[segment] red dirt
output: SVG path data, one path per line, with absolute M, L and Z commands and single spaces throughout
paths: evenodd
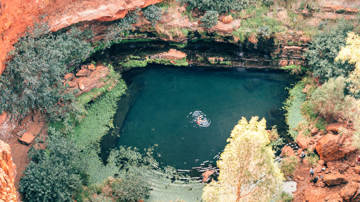
M 313 167 L 314 171 L 314 177 L 310 176 L 310 172 L 311 164 L 305 159 L 303 163 L 299 162 L 298 166 L 294 173 L 294 179 L 297 183 L 297 190 L 294 194 L 294 198 L 293 202 L 302 202 L 306 201 L 310 202 L 327 201 L 343 201 L 343 195 L 348 189 L 347 185 L 358 184 L 360 179 L 360 174 L 355 173 L 359 166 L 356 163 L 356 153 L 353 153 L 344 159 L 337 161 L 327 162 L 327 166 L 323 166 L 318 164 Z M 342 175 L 349 183 L 333 186 L 326 186 L 321 177 L 337 174 Z M 320 178 L 317 183 L 310 182 L 316 175 Z M 354 198 L 360 194 L 355 192 L 353 196 Z M 325 172 L 320 169 L 324 167 L 326 167 Z M 321 161 L 318 162 L 322 163 Z
M 15 129 L 8 131 L 12 134 L 6 136 L 6 137 L 0 135 L 0 139 L 9 144 L 10 146 L 13 160 L 16 166 L 16 172 L 15 185 L 18 189 L 19 181 L 25 169 L 29 162 L 28 155 L 27 153 L 31 147 L 34 143 L 30 145 L 25 145 L 19 142 L 17 138 L 20 138 L 23 133 L 28 132 L 35 135 L 41 135 L 41 137 L 46 137 L 46 125 L 43 118 L 40 114 L 35 114 L 32 120 L 30 115 L 28 116 L 20 123 L 16 125 Z

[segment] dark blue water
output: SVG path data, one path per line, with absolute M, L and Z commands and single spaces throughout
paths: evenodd
M 212 160 L 214 156 L 223 150 L 233 127 L 242 116 L 249 118 L 253 116 L 265 117 L 268 121 L 268 126 L 275 124 L 283 124 L 283 115 L 280 110 L 287 95 L 285 88 L 289 83 L 289 77 L 286 73 L 254 72 L 231 70 L 207 70 L 184 68 L 177 68 L 154 67 L 144 70 L 134 70 L 124 75 L 129 85 L 129 94 L 133 96 L 133 102 L 122 125 L 118 145 L 134 146 L 141 150 L 156 145 L 156 157 L 164 165 L 169 165 L 179 169 L 188 169 L 194 167 L 207 160 Z M 201 111 L 204 115 L 202 121 L 212 122 L 208 127 L 201 127 L 194 122 L 190 112 Z

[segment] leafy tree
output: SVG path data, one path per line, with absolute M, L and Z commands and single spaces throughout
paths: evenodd
M 345 95 L 346 81 L 344 77 L 340 77 L 336 78 L 332 78 L 314 91 L 311 96 L 309 100 L 309 106 L 311 111 L 327 120 L 327 122 L 338 121 L 353 121 L 353 115 L 352 111 L 355 107 L 357 102 L 356 99 L 349 95 Z
M 341 23 L 337 28 L 329 31 L 325 31 L 315 37 L 310 45 L 308 49 L 305 53 L 306 59 L 311 71 L 312 71 L 314 76 L 319 78 L 323 82 L 331 78 L 334 78 L 340 76 L 347 76 L 355 67 L 347 62 L 343 63 L 335 61 L 339 51 L 340 51 L 341 47 L 345 46 L 346 39 L 347 33 L 353 29 L 352 25 L 344 23 Z
M 47 142 L 47 150 L 33 150 L 30 154 L 31 161 L 25 171 L 23 176 L 20 181 L 20 191 L 25 201 L 72 201 L 73 194 L 80 189 L 82 184 L 81 177 L 83 173 L 83 166 L 79 164 L 81 158 L 80 153 L 76 146 L 63 137 L 53 129 L 49 127 L 49 136 Z
M 156 24 L 156 22 L 160 20 L 162 15 L 162 11 L 160 7 L 153 5 L 146 7 L 143 11 L 143 13 L 144 17 L 154 25 Z
M 55 116 L 61 116 L 63 112 L 59 109 L 59 105 L 65 105 L 72 102 L 73 96 L 65 92 L 65 88 L 62 82 L 64 74 L 72 70 L 84 60 L 89 57 L 92 50 L 90 43 L 83 40 L 80 31 L 74 29 L 70 31 L 57 34 L 45 33 L 46 31 L 42 28 L 36 28 L 33 32 L 28 34 L 19 40 L 15 46 L 15 50 L 10 54 L 11 58 L 4 72 L 0 77 L 0 94 L 2 95 L 0 99 L 0 111 L 6 111 L 16 116 L 21 117 L 25 116 L 29 111 L 36 110 Z
M 218 17 L 219 15 L 217 11 L 206 11 L 206 12 L 202 18 L 201 17 L 201 22 L 204 27 L 209 28 L 210 28 L 216 25 L 218 21 Z
M 228 142 L 217 164 L 220 170 L 218 181 L 213 181 L 205 186 L 202 197 L 203 201 L 209 201 L 213 202 L 222 201 L 269 201 L 277 196 L 281 183 L 282 185 L 283 176 L 274 161 L 274 154 L 269 144 L 268 131 L 266 131 L 266 123 L 265 118 L 258 122 L 258 117 L 253 117 L 249 122 L 243 117 L 232 131 L 230 138 L 226 141 Z
M 354 71 L 350 73 L 349 78 L 348 76 L 347 81 L 349 84 L 348 89 L 350 93 L 359 97 L 360 93 L 360 36 L 355 34 L 354 32 L 349 32 L 346 41 L 346 46 L 341 49 L 336 59 L 336 61 L 340 61 L 344 63 L 347 61 L 351 64 L 355 64 L 355 69 Z

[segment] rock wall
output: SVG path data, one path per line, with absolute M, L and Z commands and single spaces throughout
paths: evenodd
M 51 30 L 55 31 L 74 24 L 86 21 L 111 21 L 122 18 L 126 15 L 129 10 L 133 10 L 137 8 L 141 8 L 163 1 L 161 0 L 89 0 L 85 1 L 81 0 L 0 0 L 0 75 L 5 68 L 6 59 L 8 52 L 12 50 L 14 43 L 26 32 L 27 28 L 32 26 L 36 23 L 44 22 L 48 22 Z
M 13 162 L 9 145 L 0 140 L 0 201 L 4 201 L 9 202 L 17 201 L 17 193 L 15 187 L 15 181 L 16 171 L 15 165 Z

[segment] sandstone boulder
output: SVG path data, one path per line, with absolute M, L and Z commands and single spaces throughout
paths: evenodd
M 241 20 L 237 19 L 235 20 L 234 20 L 227 24 L 220 21 L 212 28 L 211 27 L 211 31 L 223 33 L 231 33 L 237 28 L 238 28 L 241 23 Z
M 311 130 L 311 134 L 314 135 L 316 135 L 319 131 L 319 129 L 315 127 Z
M 24 144 L 29 145 L 34 141 L 35 137 L 34 135 L 29 132 L 25 132 L 22 136 L 23 137 L 19 138 L 19 141 Z
M 227 24 L 231 23 L 233 21 L 233 17 L 230 15 L 228 15 L 223 17 L 222 16 L 221 21 L 222 23 Z
M 214 174 L 215 171 L 213 170 L 207 170 L 203 173 L 202 174 L 203 178 L 202 181 L 204 182 L 208 182 L 208 181 L 210 178 L 209 177 Z
M 337 134 L 342 130 L 346 129 L 346 125 L 345 125 L 341 123 L 334 123 L 327 125 L 326 130 L 329 132 L 333 132 L 331 133 Z
M 92 71 L 95 71 L 96 70 L 96 66 L 93 64 L 91 64 L 87 66 L 88 69 Z
M 86 77 L 82 77 L 74 79 L 74 82 L 76 82 L 78 87 L 81 91 L 76 95 L 79 95 L 83 93 L 88 92 L 93 89 L 96 88 L 100 88 L 107 84 L 103 81 L 109 73 L 109 71 L 107 67 L 101 65 L 97 67 L 96 68 L 94 71 L 90 72 L 88 76 Z
M 356 166 L 352 168 L 353 172 L 357 174 L 360 174 L 360 166 Z
M 283 67 L 288 65 L 288 60 L 280 60 L 279 63 L 280 66 Z
M 311 138 L 306 136 L 302 133 L 300 132 L 297 137 L 296 140 L 296 142 L 299 146 L 301 148 L 304 150 L 305 149 L 308 147 L 311 140 Z
M 65 87 L 66 86 L 70 88 L 73 88 L 77 87 L 77 83 L 73 81 L 66 81 L 65 83 Z
M 346 185 L 346 186 L 341 189 L 340 196 L 344 199 L 342 200 L 349 201 L 354 198 L 355 195 L 357 194 L 359 186 L 357 183 L 353 182 Z
M 0 114 L 0 125 L 4 123 L 7 119 L 7 113 L 6 112 L 2 112 L 4 113 Z
M 15 165 L 13 162 L 11 154 L 10 146 L 4 142 L 0 140 L 0 201 L 4 201 L 15 202 L 17 201 L 17 195 L 15 187 L 15 180 L 16 170 Z
M 289 146 L 287 145 L 283 147 L 281 152 L 280 156 L 284 157 L 289 156 L 289 157 L 292 156 L 296 156 L 295 151 Z
M 338 160 L 343 158 L 348 154 L 352 152 L 356 151 L 356 148 L 352 146 L 351 136 L 345 135 L 334 135 L 329 133 L 321 138 L 317 143 L 316 146 L 316 150 L 319 155 L 321 160 L 327 161 L 331 161 Z
M 161 53 L 157 55 L 153 56 L 153 57 L 157 58 L 173 60 L 178 60 L 183 59 L 187 57 L 187 54 L 183 52 L 179 51 L 175 49 L 171 49 L 167 52 Z
M 73 73 L 69 73 L 65 75 L 64 78 L 66 81 L 70 81 L 75 77 Z
M 76 74 L 77 77 L 86 77 L 90 75 L 91 71 L 88 69 L 80 69 Z
M 346 184 L 348 181 L 349 180 L 345 179 L 345 176 L 341 174 L 334 174 L 330 173 L 330 174 L 325 175 L 323 179 L 324 183 L 328 186 L 334 186 L 342 184 Z

